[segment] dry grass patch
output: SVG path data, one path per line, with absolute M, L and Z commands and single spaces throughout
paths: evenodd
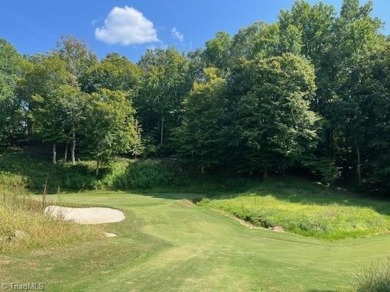
M 0 253 L 8 253 L 14 251 L 26 250 L 36 248 L 67 245 L 76 242 L 93 240 L 104 237 L 104 226 L 84 226 L 71 222 L 56 219 L 44 214 L 43 210 L 48 205 L 45 197 L 39 201 L 31 198 L 31 195 L 23 194 L 12 194 L 8 192 L 3 193 L 0 204 Z

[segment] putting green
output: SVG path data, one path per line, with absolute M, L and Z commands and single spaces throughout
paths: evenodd
M 126 219 L 122 222 L 107 225 L 107 231 L 117 233 L 118 237 L 73 246 L 66 248 L 25 252 L 7 256 L 0 256 L 0 280 L 9 283 L 44 283 L 47 291 L 261 291 L 342 291 L 350 289 L 356 271 L 374 261 L 380 260 L 390 256 L 390 236 L 382 236 L 360 239 L 349 239 L 334 243 L 307 238 L 296 235 L 248 228 L 231 219 L 209 209 L 195 206 L 181 199 L 181 195 L 169 194 L 141 195 L 112 192 L 89 192 L 91 193 L 61 195 L 58 202 L 71 203 L 80 203 L 90 206 L 101 206 L 117 208 L 125 211 Z

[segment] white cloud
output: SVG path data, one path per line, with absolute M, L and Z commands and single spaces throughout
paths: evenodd
M 139 11 L 131 7 L 126 6 L 124 7 L 114 7 L 105 20 L 103 27 L 95 29 L 95 37 L 99 40 L 111 44 L 120 44 L 125 46 L 129 45 L 150 43 L 155 42 L 159 42 L 156 29 L 154 28 L 154 24 L 149 20 Z
M 179 40 L 177 41 L 183 42 L 184 38 L 184 35 L 178 31 L 176 27 L 173 27 L 171 30 L 171 34 L 173 38 Z

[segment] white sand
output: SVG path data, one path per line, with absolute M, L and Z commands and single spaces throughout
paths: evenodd
M 64 219 L 66 221 L 73 221 L 80 224 L 98 224 L 118 222 L 122 221 L 126 218 L 123 212 L 119 210 L 108 208 L 95 207 L 91 208 L 73 208 L 57 206 L 49 206 L 45 208 L 45 214 L 50 214 L 52 217 Z

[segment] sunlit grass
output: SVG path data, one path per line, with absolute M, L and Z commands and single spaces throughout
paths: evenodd
M 278 233 L 267 230 L 250 229 L 227 217 L 206 207 L 197 207 L 186 200 L 187 194 L 181 193 L 151 193 L 137 194 L 124 192 L 102 191 L 89 191 L 51 196 L 66 205 L 104 206 L 124 210 L 127 219 L 121 222 L 107 225 L 108 231 L 117 234 L 116 238 L 79 242 L 65 246 L 37 248 L 0 256 L 0 278 L 7 283 L 44 283 L 46 291 L 247 291 L 350 291 L 356 271 L 378 260 L 389 256 L 389 236 L 377 236 L 368 238 L 331 242 L 285 233 Z
M 341 239 L 351 237 L 360 237 L 388 233 L 390 228 L 389 204 L 385 202 L 380 206 L 380 202 L 368 199 L 362 199 L 346 194 L 334 194 L 329 190 L 325 191 L 318 187 L 309 186 L 309 191 L 305 189 L 305 183 L 301 183 L 301 190 L 295 189 L 296 185 L 287 183 L 283 185 L 278 184 L 273 188 L 271 183 L 267 183 L 262 189 L 261 185 L 256 191 L 239 194 L 235 194 L 230 197 L 218 197 L 204 200 L 199 204 L 227 212 L 239 218 L 250 222 L 256 225 L 267 228 L 281 226 L 284 230 L 302 235 L 331 240 Z

